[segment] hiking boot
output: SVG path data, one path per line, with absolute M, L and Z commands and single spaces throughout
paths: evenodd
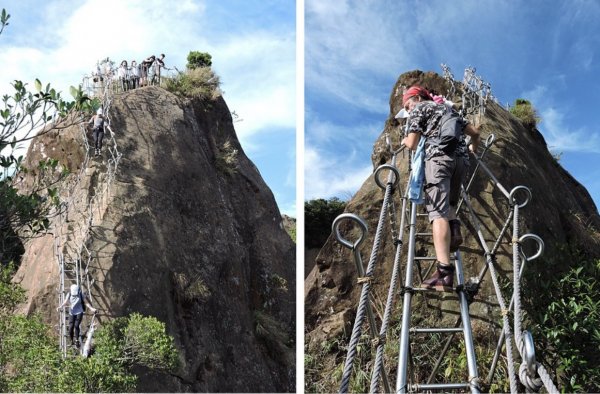
M 457 251 L 459 247 L 463 242 L 463 239 L 460 228 L 461 226 L 460 222 L 457 218 L 453 220 L 449 220 L 450 231 L 451 233 L 450 248 L 450 252 L 452 253 Z
M 453 291 L 453 284 L 455 267 L 451 264 L 445 265 L 438 261 L 436 271 L 432 276 L 432 277 L 424 281 L 421 286 L 422 288 L 433 289 L 437 291 Z
M 75 346 L 76 348 L 80 348 L 80 341 L 78 340 L 75 341 Z

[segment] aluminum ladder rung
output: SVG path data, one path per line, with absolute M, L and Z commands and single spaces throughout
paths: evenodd
M 437 328 L 421 328 L 415 327 L 410 329 L 411 332 L 418 333 L 460 333 L 464 332 L 462 327 L 455 328 L 457 327 Z
M 411 385 L 414 391 L 429 391 L 427 390 L 434 391 L 449 390 L 466 389 L 470 389 L 470 383 L 441 383 L 439 384 L 417 384 Z
M 414 235 L 419 236 L 433 236 L 433 233 L 431 232 L 420 232 L 422 233 L 417 233 Z
M 437 257 L 433 256 L 416 256 L 415 255 L 414 260 L 424 261 L 428 261 L 437 260 Z M 450 258 L 450 260 L 456 260 L 456 258 L 453 253 L 451 253 Z

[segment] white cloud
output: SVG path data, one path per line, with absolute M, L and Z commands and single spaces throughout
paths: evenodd
M 213 54 L 214 67 L 222 77 L 222 86 L 230 109 L 238 114 L 244 120 L 235 125 L 239 136 L 243 138 L 268 128 L 279 127 L 295 129 L 295 43 L 294 32 L 290 31 L 289 37 L 260 33 L 238 37 L 233 37 L 227 42 L 211 47 L 209 51 Z
M 321 146 L 328 145 L 356 147 L 368 145 L 367 150 L 370 150 L 370 144 L 378 137 L 382 130 L 385 118 L 376 121 L 370 122 L 353 123 L 349 125 L 320 119 L 320 117 L 307 105 L 306 112 L 305 140 L 312 145 Z
M 79 84 L 85 74 L 89 75 L 98 60 L 108 56 L 116 62 L 135 59 L 139 62 L 151 54 L 166 53 L 167 67 L 177 66 L 183 69 L 188 51 L 201 48 L 213 55 L 213 68 L 220 74 L 228 105 L 245 120 L 235 125 L 240 138 L 247 141 L 252 135 L 274 127 L 295 128 L 295 30 L 290 26 L 287 36 L 280 32 L 263 30 L 258 32 L 230 29 L 228 33 L 205 31 L 202 27 L 206 8 L 203 2 L 189 0 L 174 2 L 155 0 L 125 2 L 118 0 L 89 0 L 74 8 L 67 8 L 60 2 L 49 2 L 44 13 L 45 17 L 35 30 L 44 42 L 39 46 L 6 46 L 4 60 L 0 66 L 0 75 L 18 78 L 30 83 L 37 77 L 45 83 L 49 81 L 68 98 L 69 86 Z M 0 93 L 8 90 L 7 81 L 0 81 Z
M 557 105 L 553 96 L 553 89 L 545 85 L 536 85 L 533 89 L 522 93 L 520 97 L 529 100 L 537 111 L 542 120 L 539 124 L 538 127 L 546 139 L 547 145 L 552 151 L 563 152 L 581 152 L 600 153 L 600 134 L 584 127 L 574 128 L 566 115 L 571 111 L 564 104 L 560 107 L 562 111 L 557 110 Z
M 360 187 L 372 172 L 373 170 L 371 165 L 363 166 L 353 164 L 351 158 L 346 160 L 336 159 L 325 153 L 320 152 L 316 149 L 306 145 L 304 155 L 305 200 L 320 198 L 324 198 L 353 195 Z
M 565 119 L 565 115 L 554 108 L 545 108 L 540 111 L 542 122 L 539 127 L 546 138 L 549 148 L 559 152 L 579 152 L 600 153 L 600 134 L 591 131 L 584 128 L 573 129 L 569 127 L 568 123 Z

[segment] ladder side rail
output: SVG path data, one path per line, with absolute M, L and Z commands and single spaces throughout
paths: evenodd
M 399 355 L 397 371 L 396 389 L 396 393 L 406 393 L 408 388 L 407 383 L 407 370 L 409 346 L 410 314 L 412 295 L 413 269 L 413 261 L 415 254 L 416 210 L 416 204 L 410 203 L 410 214 L 409 237 L 408 253 L 404 289 L 402 316 L 401 331 L 399 347 Z
M 510 325 L 507 314 L 508 314 L 498 281 L 494 263 L 494 257 L 490 252 L 480 227 L 480 222 L 476 216 L 468 198 L 464 199 L 470 214 L 471 223 L 475 229 L 480 245 L 484 251 L 484 255 L 486 260 L 486 266 L 488 267 L 498 302 L 501 308 L 503 324 L 503 335 L 510 339 L 512 336 Z M 513 358 L 512 343 L 511 341 L 507 341 L 506 346 L 507 363 L 511 392 L 516 394 L 517 390 L 517 385 L 515 377 Z
M 455 252 L 456 258 L 455 264 L 456 268 L 457 283 L 460 290 L 457 291 L 460 302 L 460 311 L 466 351 L 469 379 L 468 379 L 471 392 L 475 394 L 480 392 L 480 385 L 477 367 L 475 349 L 474 350 L 472 330 L 469 313 L 469 305 L 463 288 L 465 283 L 462 262 L 462 258 L 460 252 Z

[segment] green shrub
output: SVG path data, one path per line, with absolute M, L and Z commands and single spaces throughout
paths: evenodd
M 134 365 L 139 365 L 158 370 L 170 371 L 176 369 L 178 357 L 173 338 L 166 333 L 165 324 L 153 317 L 146 317 L 134 312 L 131 316 L 116 319 L 100 329 L 96 338 L 96 350 L 95 357 L 121 360 L 126 367 L 130 367 Z
M 536 110 L 533 106 L 528 100 L 522 99 L 516 99 L 514 105 L 510 108 L 509 112 L 516 117 L 522 122 L 525 127 L 532 129 L 542 120 L 538 115 Z
M 192 280 L 184 273 L 173 273 L 173 280 L 176 291 L 183 299 L 190 302 L 195 300 L 199 300 L 203 301 L 208 299 L 211 295 L 211 291 L 200 276 L 196 277 L 196 279 Z
M 322 199 L 316 199 L 305 202 L 305 245 L 309 248 L 319 248 L 323 246 L 331 232 L 331 227 L 334 219 L 345 210 L 346 203 L 335 197 L 328 200 Z
M 216 167 L 219 171 L 228 175 L 231 175 L 237 172 L 237 159 L 238 151 L 228 139 L 218 150 L 215 157 L 216 164 L 215 162 Z
M 185 66 L 189 69 L 193 69 L 201 67 L 211 67 L 212 63 L 212 57 L 209 53 L 197 51 L 190 51 L 187 57 L 188 64 Z
M 554 271 L 554 277 L 547 278 L 535 277 L 528 280 L 528 286 L 535 286 L 527 300 L 533 306 L 527 309 L 534 324 L 530 328 L 535 341 L 539 359 L 548 369 L 556 374 L 560 388 L 567 392 L 600 392 L 600 371 L 597 367 L 600 363 L 600 304 L 600 259 L 594 262 L 584 260 L 564 273 Z M 544 281 L 543 297 L 534 296 L 542 292 L 533 283 Z
M 208 67 L 199 67 L 197 68 L 189 69 L 185 72 L 181 72 L 172 78 L 165 78 L 163 84 L 165 89 L 175 94 L 183 97 L 192 98 L 216 99 L 217 97 L 221 96 L 220 83 L 219 77 Z

